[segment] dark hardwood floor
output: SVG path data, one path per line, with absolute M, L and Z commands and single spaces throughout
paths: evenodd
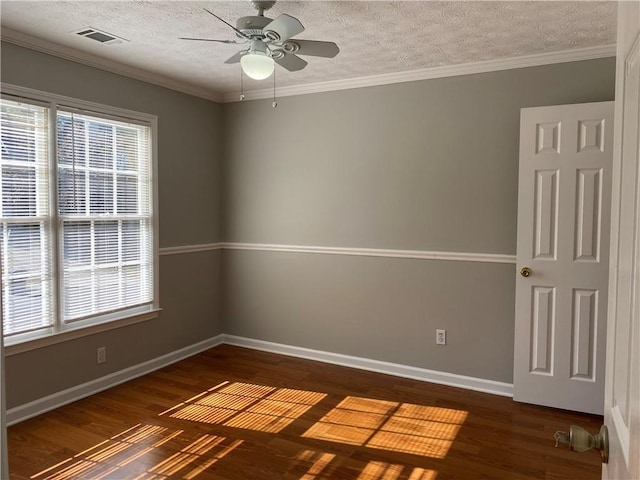
M 599 456 L 596 452 L 572 453 L 565 447 L 554 448 L 553 433 L 575 423 L 597 433 L 603 418 L 516 403 L 512 399 L 224 345 L 122 385 L 9 428 L 8 439 L 10 471 L 13 479 L 158 479 L 177 478 L 207 480 L 324 480 L 566 479 L 599 480 L 601 472 Z

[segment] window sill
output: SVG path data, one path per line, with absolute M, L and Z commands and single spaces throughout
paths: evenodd
M 51 334 L 47 334 L 31 339 L 18 342 L 12 344 L 10 339 L 5 340 L 4 353 L 5 357 L 22 353 L 79 338 L 135 324 L 154 319 L 159 316 L 162 309 L 159 308 L 117 320 L 97 324 L 93 325 L 73 328 L 68 328 L 63 331 Z

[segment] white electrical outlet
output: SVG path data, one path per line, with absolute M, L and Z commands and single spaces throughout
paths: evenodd
M 436 344 L 439 345 L 446 345 L 446 330 L 442 329 L 436 329 Z
M 97 348 L 97 362 L 98 364 L 105 363 L 106 361 L 106 347 L 102 346 Z

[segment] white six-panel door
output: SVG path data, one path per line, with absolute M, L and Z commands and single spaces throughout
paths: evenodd
M 613 102 L 594 103 L 522 109 L 521 115 L 518 221 L 514 379 L 514 399 L 518 401 L 598 414 L 603 414 L 609 245 L 613 125 Z M 531 270 L 530 276 L 523 276 L 520 272 L 525 266 Z

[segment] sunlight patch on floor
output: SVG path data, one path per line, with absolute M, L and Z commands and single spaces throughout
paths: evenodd
M 420 468 L 416 467 L 409 476 L 407 480 L 435 480 L 437 476 L 437 471 L 433 470 Z
M 467 415 L 465 411 L 356 397 L 347 397 L 303 434 L 304 437 L 418 455 L 441 459 L 445 457 Z
M 311 466 L 305 474 L 299 480 L 314 480 L 326 469 L 336 456 L 335 454 L 318 452 L 310 450 L 305 450 L 298 455 L 297 460 L 304 462 L 312 462 Z
M 230 427 L 248 429 L 270 433 L 278 433 L 323 399 L 327 394 L 308 391 L 274 387 L 244 383 L 232 383 L 224 382 L 218 389 L 213 391 L 209 390 L 203 394 L 196 396 L 191 403 L 185 402 L 163 413 L 168 414 L 173 418 L 211 424 L 219 424 Z
M 388 463 L 380 461 L 359 462 L 347 457 L 320 451 L 304 450 L 296 457 L 297 465 L 308 470 L 298 480 L 336 480 L 344 478 L 349 478 L 355 480 L 435 480 L 437 476 L 437 471 L 423 468 L 400 464 Z
M 403 465 L 390 464 L 383 462 L 373 461 L 368 463 L 357 480 L 397 480 L 401 474 L 403 469 Z
M 240 440 L 229 442 L 223 437 L 205 434 L 195 438 L 181 430 L 174 430 L 159 426 L 139 424 L 107 440 L 31 477 L 34 480 L 69 480 L 83 478 L 95 480 L 107 478 L 130 478 L 138 480 L 167 479 L 179 474 L 180 478 L 191 480 L 229 453 L 244 441 Z

